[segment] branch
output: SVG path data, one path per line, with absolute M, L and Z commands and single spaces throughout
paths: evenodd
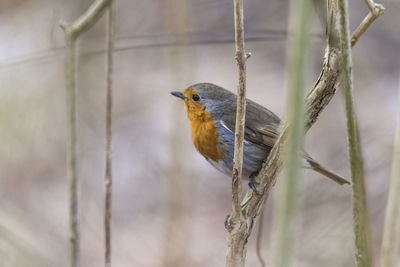
M 80 17 L 70 24 L 64 22 L 60 25 L 64 30 L 66 34 L 70 35 L 71 39 L 75 39 L 81 34 L 87 30 L 91 28 L 91 26 L 97 22 L 100 18 L 109 4 L 111 3 L 111 0 L 96 0 Z
M 400 109 L 398 115 L 397 127 L 395 135 L 394 148 L 393 154 L 391 174 L 389 188 L 389 193 L 386 211 L 381 256 L 381 267 L 395 267 L 399 259 L 399 255 L 398 253 L 400 245 Z M 400 99 L 400 80 L 399 82 L 399 101 Z
M 247 241 L 237 234 L 242 232 L 244 226 L 240 203 L 241 199 L 242 183 L 243 144 L 244 138 L 245 113 L 246 107 L 246 68 L 245 63 L 250 54 L 245 54 L 244 49 L 244 37 L 243 14 L 243 0 L 233 0 L 234 4 L 235 32 L 235 40 L 236 54 L 235 58 L 238 66 L 238 74 L 239 78 L 236 116 L 234 154 L 234 163 L 232 173 L 232 214 L 227 220 L 227 226 L 228 232 L 227 243 L 226 266 L 229 267 L 244 266 L 245 258 L 245 251 L 240 244 Z
M 302 174 L 301 165 L 301 153 L 304 137 L 304 132 L 305 86 L 307 74 L 309 69 L 310 39 L 311 5 L 310 1 L 304 1 L 290 0 L 289 31 L 291 34 L 287 51 L 288 71 L 288 97 L 286 106 L 288 123 L 290 127 L 288 131 L 288 140 L 285 149 L 285 173 L 278 189 L 274 210 L 271 247 L 273 248 L 272 266 L 278 267 L 291 266 L 293 259 L 293 253 L 295 245 L 296 233 L 298 222 L 298 211 L 300 206 L 299 195 Z
M 105 213 L 104 217 L 105 245 L 105 267 L 111 267 L 111 228 L 112 206 L 112 104 L 113 100 L 112 96 L 112 83 L 113 61 L 112 55 L 113 49 L 113 37 L 114 31 L 113 27 L 114 17 L 114 1 L 111 0 L 109 7 L 107 10 L 106 45 L 107 56 L 106 71 L 107 83 L 106 90 L 106 158 L 105 181 L 104 179 L 105 187 Z
M 67 151 L 67 175 L 69 182 L 69 220 L 70 236 L 69 240 L 70 252 L 70 266 L 75 267 L 79 266 L 80 256 L 80 249 L 79 220 L 78 197 L 78 187 L 77 164 L 77 123 L 76 119 L 77 115 L 76 104 L 76 74 L 76 44 L 68 34 L 66 34 L 66 102 L 67 124 L 67 131 L 66 135 L 67 141 L 66 149 Z
M 338 59 L 339 53 L 337 48 L 327 46 L 325 53 L 323 68 L 321 74 L 311 91 L 306 100 L 306 112 L 305 125 L 306 131 L 315 123 L 320 113 L 330 101 L 336 90 L 335 86 L 339 75 Z M 260 197 L 251 190 L 249 190 L 242 202 L 242 211 L 248 220 L 246 225 L 252 226 L 254 218 L 258 215 L 263 203 L 267 198 L 270 190 L 276 181 L 276 177 L 281 168 L 282 162 L 280 157 L 282 145 L 286 142 L 288 128 L 286 125 L 281 131 L 277 141 L 271 151 L 267 159 L 263 164 L 262 168 L 256 179 L 260 183 L 257 189 L 259 192 L 263 192 Z
M 328 2 L 327 47 L 326 45 L 323 68 L 319 77 L 306 100 L 305 130 L 307 131 L 315 122 L 321 112 L 329 102 L 335 93 L 340 71 L 339 60 L 341 56 L 340 49 L 340 32 L 338 28 L 340 16 L 338 8 L 338 0 L 333 0 Z M 257 190 L 262 195 L 257 195 L 251 190 L 248 191 L 242 202 L 241 212 L 244 220 L 240 228 L 235 232 L 236 236 L 231 245 L 237 249 L 245 257 L 247 242 L 252 230 L 254 221 L 259 214 L 265 201 L 268 197 L 269 192 L 275 183 L 282 166 L 281 154 L 282 146 L 286 141 L 288 129 L 286 125 L 280 132 L 280 134 L 274 146 L 256 178 L 256 182 L 258 182 Z
M 341 41 L 342 63 L 342 88 L 344 92 L 346 107 L 348 146 L 350 161 L 352 188 L 353 224 L 354 229 L 356 254 L 356 267 L 367 267 L 371 266 L 371 254 L 369 246 L 370 240 L 369 236 L 368 217 L 368 211 L 366 201 L 363 161 L 359 136 L 359 131 L 354 108 L 352 60 L 351 51 L 348 12 L 348 5 L 347 0 L 339 0 L 339 7 L 341 14 L 340 21 Z
M 74 22 L 70 24 L 62 23 L 61 26 L 64 29 L 66 42 L 66 96 L 67 130 L 67 175 L 69 182 L 69 210 L 70 216 L 69 220 L 70 236 L 70 266 L 75 267 L 79 266 L 80 258 L 80 245 L 79 222 L 79 212 L 78 199 L 79 183 L 77 173 L 77 125 L 76 94 L 77 90 L 76 85 L 77 78 L 76 41 L 79 36 L 99 19 L 107 6 L 112 1 L 108 0 L 98 0 L 91 5 L 87 11 Z
M 351 45 L 352 47 L 356 44 L 358 40 L 365 32 L 369 27 L 379 16 L 383 14 L 385 9 L 383 5 L 381 4 L 377 4 L 372 0 L 365 0 L 365 1 L 367 5 L 370 10 L 369 14 L 366 17 L 356 29 L 352 34 L 351 39 Z

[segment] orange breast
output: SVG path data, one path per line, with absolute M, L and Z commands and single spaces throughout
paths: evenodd
M 190 123 L 192 138 L 194 144 L 197 150 L 208 160 L 210 159 L 217 162 L 221 159 L 225 158 L 223 151 L 219 149 L 217 145 L 219 136 L 213 119 L 210 113 L 202 109 L 194 109 L 185 105 L 185 106 Z

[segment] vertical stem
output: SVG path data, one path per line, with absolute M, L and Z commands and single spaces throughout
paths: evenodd
M 341 14 L 340 21 L 341 38 L 342 61 L 342 87 L 344 91 L 346 106 L 348 145 L 350 160 L 352 187 L 353 221 L 355 239 L 355 244 L 356 250 L 355 257 L 357 267 L 367 267 L 371 266 L 371 254 L 369 244 L 368 211 L 367 208 L 365 187 L 364 180 L 364 173 L 363 162 L 359 137 L 359 132 L 354 109 L 353 86 L 353 81 L 352 64 L 350 38 L 348 12 L 348 4 L 347 0 L 339 0 L 339 9 Z
M 236 59 L 238 67 L 238 76 L 239 80 L 238 84 L 237 97 L 236 123 L 235 128 L 234 164 L 232 174 L 232 214 L 228 220 L 227 254 L 226 255 L 226 266 L 235 267 L 244 266 L 246 254 L 246 247 L 247 239 L 242 234 L 246 224 L 243 217 L 241 210 L 242 170 L 243 158 L 243 146 L 246 103 L 246 69 L 245 65 L 246 57 L 244 50 L 244 38 L 243 15 L 243 0 L 234 0 L 235 35 Z
M 79 214 L 78 199 L 79 183 L 77 173 L 77 123 L 76 119 L 77 115 L 76 104 L 76 82 L 77 78 L 76 67 L 76 36 L 70 32 L 66 32 L 66 100 L 67 122 L 67 175 L 69 182 L 69 221 L 70 235 L 69 239 L 70 255 L 70 267 L 78 267 L 80 259 L 80 251 L 79 244 L 80 240 L 79 231 Z
M 393 156 L 389 190 L 388 203 L 387 203 L 385 220 L 381 256 L 381 267 L 395 267 L 399 259 L 400 233 L 400 160 L 400 110 L 399 108 L 398 118 L 395 136 Z M 400 79 L 399 81 L 399 101 L 400 99 Z
M 243 15 L 243 0 L 234 0 L 235 35 L 235 42 L 236 54 L 235 58 L 238 66 L 238 74 L 239 80 L 238 80 L 236 121 L 235 128 L 235 136 L 234 161 L 232 180 L 232 193 L 233 197 L 232 208 L 232 217 L 237 218 L 241 216 L 240 210 L 242 175 L 243 148 L 245 117 L 246 101 L 246 69 L 245 62 L 246 60 L 244 52 L 244 38 Z
M 299 197 L 299 193 L 301 177 L 301 150 L 305 130 L 304 125 L 305 102 L 304 104 L 305 92 L 305 84 L 308 68 L 310 49 L 310 34 L 309 30 L 311 22 L 311 4 L 309 0 L 302 1 L 292 0 L 290 3 L 289 32 L 293 35 L 289 39 L 289 43 L 287 52 L 289 65 L 288 74 L 288 89 L 287 112 L 288 124 L 290 125 L 287 137 L 287 142 L 285 146 L 284 153 L 286 160 L 284 160 L 285 174 L 282 179 L 278 192 L 278 198 L 275 205 L 274 212 L 274 220 L 272 242 L 273 253 L 272 266 L 277 267 L 291 266 L 293 258 L 298 221 Z
M 112 83 L 113 61 L 112 55 L 113 49 L 113 32 L 114 10 L 114 1 L 111 1 L 107 10 L 106 40 L 106 53 L 107 57 L 106 66 L 106 127 L 106 151 L 105 186 L 105 213 L 104 217 L 105 245 L 105 267 L 111 267 L 111 228 L 112 206 L 112 99 Z
M 60 24 L 65 33 L 66 43 L 66 98 L 67 120 L 67 174 L 69 182 L 69 212 L 70 216 L 69 220 L 70 236 L 70 267 L 78 267 L 80 263 L 80 246 L 78 196 L 79 190 L 79 182 L 77 174 L 77 120 L 76 102 L 77 67 L 76 42 L 79 35 L 89 29 L 102 15 L 104 11 L 108 6 L 111 0 L 95 0 L 84 13 L 71 24 Z M 111 79 L 108 79 L 107 84 L 111 89 Z M 111 177 L 111 162 L 108 169 Z M 110 74 L 112 71 L 106 71 Z M 111 142 L 110 144 L 110 152 L 111 150 Z M 111 190 L 111 182 L 109 185 Z M 110 129 L 111 131 L 111 122 Z M 110 138 L 111 141 L 111 133 Z

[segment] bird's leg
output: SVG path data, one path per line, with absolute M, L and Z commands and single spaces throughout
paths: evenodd
M 255 179 L 258 173 L 258 171 L 254 172 L 249 176 L 249 181 L 248 186 L 254 191 L 256 195 L 260 196 L 261 195 L 257 189 L 256 186 L 260 183 L 256 182 L 256 179 Z
M 229 223 L 229 219 L 231 214 L 228 214 L 226 217 L 224 224 L 226 230 L 230 232 L 233 228 L 232 227 Z

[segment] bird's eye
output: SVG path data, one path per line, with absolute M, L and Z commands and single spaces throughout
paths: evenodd
M 200 96 L 196 94 L 194 94 L 193 96 L 192 94 L 192 99 L 197 102 L 198 101 L 200 100 Z

